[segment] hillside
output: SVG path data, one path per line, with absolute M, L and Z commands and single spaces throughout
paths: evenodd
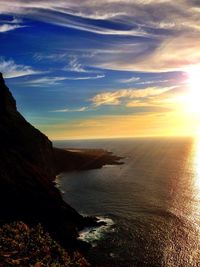
M 49 232 L 51 236 L 67 247 L 73 248 L 78 245 L 76 238 L 78 235 L 78 230 L 84 227 L 98 224 L 95 218 L 83 217 L 71 207 L 63 201 L 59 191 L 54 187 L 54 181 L 57 173 L 64 169 L 68 170 L 71 155 L 69 152 L 54 149 L 51 142 L 47 137 L 25 120 L 21 114 L 17 111 L 16 102 L 5 83 L 1 73 L 0 75 L 0 136 L 1 140 L 0 153 L 1 158 L 0 163 L 0 225 L 13 221 L 20 220 L 30 225 L 42 224 L 45 230 Z M 59 162 L 63 162 L 60 167 L 55 164 Z M 65 167 L 64 160 L 66 161 L 66 168 Z

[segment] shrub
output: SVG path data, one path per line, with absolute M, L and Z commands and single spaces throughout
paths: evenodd
M 55 241 L 51 238 L 49 234 L 44 231 L 43 227 L 39 223 L 36 227 L 31 228 L 26 224 L 20 221 L 5 225 L 0 228 L 0 266 L 3 267 L 11 266 L 30 267 L 41 267 L 45 266 L 52 267 L 67 267 L 65 266 L 83 267 L 90 266 L 83 256 L 79 252 L 69 253 L 65 250 Z

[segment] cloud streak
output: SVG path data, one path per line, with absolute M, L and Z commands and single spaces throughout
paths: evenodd
M 14 78 L 31 75 L 37 74 L 41 74 L 42 73 L 41 71 L 37 71 L 32 68 L 32 67 L 19 64 L 20 65 L 16 64 L 13 60 L 5 60 L 5 59 L 1 57 L 0 60 L 0 72 L 2 72 L 5 78 Z
M 133 1 L 123 0 L 102 0 L 101 2 L 85 0 L 67 1 L 62 0 L 54 1 L 40 0 L 33 1 L 15 0 L 2 1 L 0 7 L 0 14 L 16 15 L 42 21 L 60 26 L 107 36 L 112 35 L 123 39 L 123 49 L 119 49 L 122 45 L 119 41 L 106 43 L 110 51 L 109 52 L 102 48 L 102 53 L 96 52 L 88 61 L 89 65 L 107 69 L 120 70 L 154 72 L 164 72 L 184 69 L 189 64 L 198 64 L 200 60 L 199 44 L 200 34 L 200 10 L 198 1 L 179 0 L 175 1 L 165 0 L 137 0 Z M 78 62 L 76 58 L 72 58 L 69 64 L 65 69 L 77 72 L 86 72 L 85 68 Z M 16 25 L 4 24 L 0 28 L 0 32 L 5 32 L 22 26 L 16 20 Z M 129 44 L 123 37 L 136 37 L 136 39 L 131 39 Z M 130 42 L 135 43 L 136 47 L 130 48 Z
M 67 78 L 63 77 L 43 77 L 39 78 L 27 81 L 26 84 L 28 84 L 30 86 L 38 87 L 45 86 L 58 85 L 59 83 L 60 82 L 65 80 Z
M 79 72 L 80 73 L 87 72 L 81 64 L 79 63 L 77 58 L 75 57 L 71 57 L 73 58 L 70 58 L 68 66 L 66 66 L 62 69 L 65 71 Z
M 132 78 L 124 79 L 120 79 L 119 82 L 122 83 L 130 83 L 137 82 L 141 79 L 138 77 L 130 77 Z
M 106 76 L 103 74 L 99 75 L 101 74 L 94 76 L 77 77 L 66 77 L 65 80 L 72 80 L 76 81 L 81 80 L 94 80 L 103 78 Z
M 61 109 L 51 111 L 49 112 L 59 113 L 74 112 L 82 112 L 87 110 L 89 108 L 85 107 L 82 107 L 73 109 L 69 108 Z
M 3 33 L 15 30 L 21 28 L 28 27 L 25 25 L 21 25 L 23 21 L 19 19 L 15 18 L 12 19 L 14 20 L 1 20 L 0 23 L 0 33 Z
M 140 89 L 123 89 L 111 92 L 110 91 L 101 93 L 96 95 L 92 98 L 90 100 L 94 106 L 98 107 L 104 105 L 118 105 L 124 102 L 127 104 L 131 99 L 135 99 L 136 103 L 138 103 L 138 99 L 142 99 L 151 97 L 160 95 L 172 89 L 172 87 L 161 88 L 151 87 L 150 88 Z M 146 103 L 146 99 L 145 100 Z
M 124 0 L 120 1 L 114 1 L 104 0 L 99 3 L 95 0 L 92 5 L 90 1 L 71 1 L 73 0 L 65 1 L 61 0 L 55 1 L 51 1 L 44 0 L 40 1 L 10 0 L 11 1 L 2 3 L 0 9 L 1 13 L 24 15 L 50 23 L 65 27 L 69 27 L 98 34 L 113 35 L 146 36 L 155 36 L 152 32 L 148 31 L 145 27 L 150 25 L 151 28 L 174 28 L 176 23 L 170 18 L 174 17 L 176 20 L 180 20 L 184 6 L 190 6 L 190 4 L 183 0 L 173 4 L 168 1 L 135 1 L 133 2 Z M 116 26 L 105 27 L 96 23 L 96 20 L 105 20 L 112 21 Z M 149 16 L 149 12 L 154 12 L 154 17 Z M 163 12 L 155 12 L 158 8 Z
M 17 29 L 27 27 L 25 26 L 17 25 L 3 24 L 4 25 L 0 25 L 0 33 L 3 33 Z
M 95 76 L 72 77 L 59 76 L 53 77 L 43 77 L 27 81 L 26 84 L 30 86 L 39 87 L 45 86 L 45 87 L 49 86 L 56 85 L 60 84 L 60 82 L 68 80 L 74 81 L 85 80 L 91 80 L 100 79 L 105 77 L 105 75 L 97 75 Z

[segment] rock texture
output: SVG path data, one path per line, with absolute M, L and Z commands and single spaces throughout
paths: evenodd
M 1 142 L 0 147 L 0 223 L 10 222 L 16 220 L 21 220 L 31 225 L 41 222 L 44 227 L 51 235 L 54 238 L 64 245 L 72 247 L 76 244 L 77 230 L 89 225 L 96 224 L 95 220 L 91 218 L 84 218 L 63 201 L 59 191 L 55 188 L 53 183 L 56 173 L 60 171 L 55 165 L 55 161 L 59 162 L 59 159 L 55 160 L 55 152 L 49 139 L 25 120 L 21 114 L 17 111 L 16 102 L 6 85 L 0 73 L 0 138 Z

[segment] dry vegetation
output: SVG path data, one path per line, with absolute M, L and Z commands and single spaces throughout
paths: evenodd
M 40 224 L 35 227 L 31 228 L 26 224 L 22 222 L 16 222 L 4 225 L 0 229 L 0 266 L 3 267 L 15 266 L 26 267 L 41 267 L 45 266 L 52 267 L 63 267 L 67 266 L 82 267 L 90 266 L 83 256 L 78 252 L 69 253 L 65 250 L 56 242 L 51 238 L 49 234 L 45 232 L 43 228 Z

